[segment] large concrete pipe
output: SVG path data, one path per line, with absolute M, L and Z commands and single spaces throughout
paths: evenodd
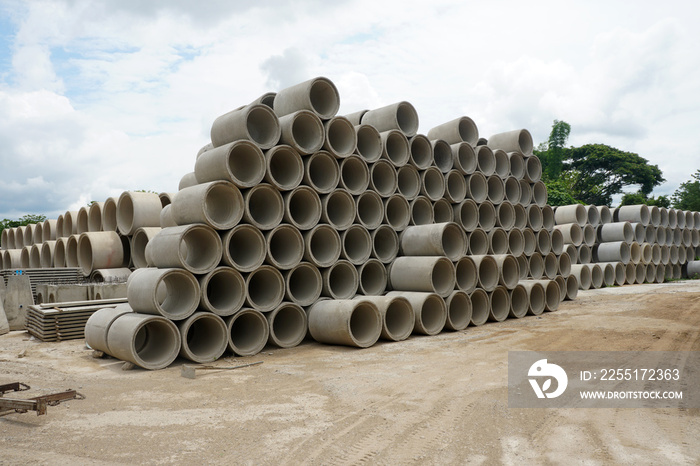
M 530 204 L 525 208 L 527 217 L 527 227 L 535 231 L 540 231 L 543 227 L 543 220 L 542 209 L 538 206 L 534 204 Z
M 396 170 L 397 182 L 397 193 L 405 197 L 408 201 L 412 201 L 420 194 L 421 186 L 421 179 L 418 170 L 412 165 L 407 164 L 401 167 Z
M 88 224 L 88 212 L 89 206 L 83 206 L 77 211 L 76 221 L 77 229 L 76 233 L 78 234 L 89 231 Z M 35 242 L 34 239 L 36 235 L 36 229 L 32 233 L 32 241 Z M 40 234 L 39 241 L 41 243 L 42 238 Z
M 452 208 L 452 204 L 445 198 L 441 198 L 433 203 L 433 209 L 434 221 L 437 223 L 454 222 L 454 213 Z
M 383 148 L 380 134 L 372 125 L 356 125 L 355 127 L 357 139 L 357 145 L 356 152 L 368 163 L 373 163 L 380 159 Z
M 205 225 L 194 224 L 182 226 L 164 228 L 149 241 L 145 250 L 146 259 L 149 265 L 161 268 L 174 267 L 180 267 L 197 274 L 205 274 L 214 269 L 222 259 L 222 241 L 216 231 L 210 227 Z
M 269 184 L 261 183 L 254 187 L 249 189 L 243 194 L 244 206 L 243 219 L 248 223 L 262 230 L 269 230 L 273 229 L 281 223 L 284 216 L 285 206 L 283 198 L 279 191 Z
M 93 270 L 103 268 L 117 268 L 125 265 L 125 257 L 123 244 L 121 239 L 117 233 L 112 231 L 104 232 L 88 232 L 82 233 L 79 237 L 77 248 L 78 264 L 85 276 L 89 276 Z
M 640 223 L 632 223 L 630 224 L 634 232 L 634 240 L 638 243 L 643 243 L 646 239 L 646 228 Z
M 445 176 L 445 184 L 446 188 L 445 195 L 448 201 L 454 204 L 458 204 L 464 200 L 466 196 L 467 188 L 466 181 L 464 175 L 457 170 L 450 170 Z
M 529 276 L 534 279 L 541 279 L 544 274 L 544 259 L 540 253 L 535 252 L 529 257 L 528 262 L 528 266 Z
M 520 183 L 515 177 L 509 176 L 504 181 L 504 199 L 512 204 L 517 204 L 520 202 L 521 194 L 521 188 Z
M 603 278 L 603 286 L 615 286 L 615 266 L 610 261 L 606 263 L 600 263 L 596 264 L 601 269 Z M 617 264 L 622 264 L 618 262 Z
M 474 255 L 484 255 L 488 253 L 489 248 L 489 244 L 488 235 L 483 229 L 477 228 L 469 234 L 468 243 L 468 250 L 469 254 Z
M 489 321 L 498 322 L 504 321 L 509 315 L 511 305 L 510 300 L 510 292 L 503 286 L 499 286 L 489 293 Z
M 414 332 L 426 335 L 435 335 L 441 332 L 445 326 L 447 318 L 447 308 L 444 299 L 434 293 L 403 291 L 390 291 L 386 296 L 400 296 L 406 298 L 410 303 L 413 308 L 415 317 Z
M 234 269 L 226 266 L 221 266 L 206 274 L 198 277 L 201 291 L 200 308 L 221 316 L 227 316 L 232 315 L 240 310 L 245 302 L 246 294 L 246 285 L 242 275 Z
M 660 245 L 665 245 L 666 243 L 666 228 L 661 226 L 655 228 L 655 234 L 656 242 Z
M 478 273 L 477 268 L 473 260 L 470 256 L 464 256 L 455 263 L 455 276 L 456 280 L 455 284 L 456 288 L 461 290 L 469 294 L 471 294 L 476 287 L 478 282 Z
M 384 223 L 388 225 L 398 232 L 402 231 L 409 225 L 410 219 L 410 207 L 406 198 L 400 195 L 394 195 L 384 200 Z
M 265 156 L 266 170 L 264 179 L 281 191 L 287 191 L 292 190 L 299 186 L 303 178 L 304 172 L 304 165 L 301 156 L 295 149 L 288 145 L 278 145 L 265 152 Z
M 184 225 L 198 223 L 204 223 L 218 230 L 226 230 L 234 227 L 241 220 L 244 210 L 244 201 L 240 191 L 232 183 L 225 181 L 214 181 L 197 185 L 181 190 L 170 205 L 173 218 L 178 225 Z
M 425 225 L 434 223 L 434 215 L 431 201 L 427 197 L 421 196 L 417 196 L 414 200 L 410 202 L 411 220 L 411 225 Z
M 524 241 L 524 248 L 523 253 L 528 257 L 535 253 L 537 246 L 537 239 L 534 231 L 530 228 L 526 228 L 522 230 Z
M 579 264 L 589 264 L 592 260 L 592 255 L 591 248 L 585 244 L 581 244 L 577 249 L 577 260 Z
M 455 289 L 456 278 L 454 265 L 448 258 L 437 256 L 406 256 L 396 258 L 389 268 L 389 284 L 393 290 L 408 291 L 418 291 L 435 293 L 445 298 Z
M 336 157 L 341 158 L 347 157 L 356 151 L 357 145 L 357 136 L 353 122 L 342 116 L 336 116 L 324 122 L 325 135 L 323 148 L 328 151 Z
M 185 270 L 172 268 L 143 268 L 136 270 L 130 275 L 127 286 L 127 295 L 129 303 L 134 311 L 146 314 L 160 315 L 172 320 L 182 320 L 193 314 L 199 305 L 201 289 L 197 280 L 192 274 Z
M 340 236 L 337 230 L 326 224 L 320 224 L 312 229 L 304 233 L 304 249 L 303 258 L 311 262 L 318 267 L 328 267 L 337 261 L 341 253 L 341 243 Z
M 551 251 L 557 255 L 561 255 L 564 250 L 564 241 L 563 234 L 558 230 L 552 230 L 550 233 Z
M 117 317 L 109 328 L 107 336 L 107 345 L 111 355 L 117 358 L 134 364 L 145 369 L 152 370 L 162 369 L 170 365 L 178 356 L 181 346 L 181 339 L 179 331 L 175 323 L 163 317 L 130 312 Z
M 670 260 L 670 247 L 665 245 L 661 246 L 661 263 L 665 265 L 669 264 Z
M 41 246 L 40 261 L 40 268 L 50 268 L 54 267 L 54 259 L 56 240 L 49 240 L 44 242 Z
M 402 341 L 409 337 L 413 330 L 415 323 L 415 314 L 411 303 L 405 298 L 401 296 L 358 296 L 353 300 L 371 302 L 376 306 L 380 313 L 382 321 L 382 325 L 381 338 L 391 341 Z
M 88 231 L 103 231 L 104 228 L 103 223 L 103 214 L 105 202 L 94 202 L 88 207 L 87 214 L 87 223 Z M 44 231 L 47 227 L 46 221 L 44 224 Z M 53 231 L 54 236 L 56 231 Z M 51 226 L 49 226 L 50 230 L 51 232 Z
M 539 180 L 532 184 L 532 198 L 531 202 L 540 207 L 540 208 L 544 208 L 547 204 L 548 197 L 546 185 L 543 182 Z M 532 157 L 527 160 L 537 160 L 537 157 Z
M 488 233 L 489 247 L 489 254 L 508 254 L 508 234 L 505 229 L 501 228 L 494 228 Z
M 357 267 L 357 269 L 359 280 L 358 292 L 364 295 L 380 296 L 385 292 L 388 282 L 388 274 L 385 265 L 379 260 L 375 258 L 371 258 Z
M 302 262 L 295 267 L 284 274 L 285 286 L 285 297 L 290 301 L 301 306 L 308 306 L 314 303 L 320 297 L 322 289 L 322 279 L 321 274 L 317 267 L 308 262 Z
M 613 222 L 613 218 L 612 213 L 609 207 L 605 206 L 594 206 L 598 212 L 600 220 L 600 225 L 607 224 Z
M 446 186 L 445 185 L 445 178 L 441 171 L 436 166 L 431 166 L 424 170 L 420 173 L 421 179 L 421 194 L 427 197 L 434 202 L 443 197 L 445 193 Z
M 11 249 L 8 245 L 9 241 L 9 236 L 8 236 L 11 229 L 12 228 L 6 228 L 2 230 L 2 233 L 0 239 L 0 246 L 3 250 L 7 249 Z M 13 238 L 11 248 L 13 248 L 14 248 L 14 236 Z
M 519 280 L 520 274 L 519 265 L 517 259 L 513 256 L 509 254 L 496 254 L 492 256 L 496 263 L 498 268 L 498 283 L 510 290 L 516 286 Z
M 659 265 L 654 265 L 655 271 L 654 283 L 664 283 L 665 279 L 665 269 L 666 271 L 665 265 L 661 264 Z
M 288 270 L 293 268 L 299 264 L 304 256 L 305 248 L 305 244 L 304 239 L 300 231 L 292 225 L 288 224 L 282 224 L 265 234 L 267 249 L 266 259 L 268 263 L 282 270 Z
M 439 125 L 429 130 L 427 135 L 429 139 L 433 140 L 438 139 L 442 139 L 451 144 L 456 144 L 462 142 L 466 142 L 472 146 L 476 145 L 479 138 L 478 129 L 474 121 L 470 118 L 466 116 L 462 116 Z
M 357 214 L 355 200 L 351 194 L 347 191 L 342 189 L 335 189 L 331 193 L 323 195 L 321 199 L 321 220 L 339 231 L 347 230 L 353 223 Z
M 524 230 L 527 226 L 527 222 L 528 218 L 526 209 L 521 204 L 517 203 L 518 204 L 513 204 L 515 219 L 514 224 L 514 228 L 517 229 Z
M 496 163 L 495 175 L 504 180 L 510 175 L 510 164 L 508 156 L 506 152 L 499 149 L 493 150 Z
M 578 280 L 575 275 L 569 275 L 566 279 L 566 300 L 573 300 L 577 297 L 579 288 L 580 288 Z
M 525 241 L 524 236 L 522 231 L 514 228 L 515 229 L 507 230 L 507 243 L 508 249 L 507 253 L 517 257 L 523 254 L 525 246 Z
M 526 315 L 529 308 L 529 302 L 527 290 L 520 282 L 514 289 L 510 290 L 510 294 L 509 298 L 510 304 L 510 308 L 508 316 L 514 318 L 522 318 Z
M 194 171 L 197 183 L 203 183 L 220 180 L 229 181 L 239 188 L 243 189 L 255 186 L 263 180 L 266 172 L 266 162 L 265 157 L 261 149 L 250 141 L 240 140 L 215 148 L 204 153 L 196 160 Z M 188 186 L 181 186 L 180 190 L 184 189 Z
M 656 231 L 656 227 L 651 224 L 643 228 L 645 232 L 645 237 L 644 242 L 652 244 L 657 242 Z M 687 231 L 689 232 L 689 230 L 684 230 L 684 232 Z
M 459 224 L 466 232 L 471 232 L 478 227 L 478 205 L 471 199 L 466 199 L 458 204 L 452 206 L 455 222 Z
M 398 176 L 396 168 L 389 162 L 386 160 L 382 159 L 372 164 L 369 170 L 369 186 L 381 196 L 384 197 L 388 197 L 394 194 L 398 186 Z M 352 194 L 360 194 L 359 192 Z
M 41 250 L 38 244 L 33 244 L 30 246 L 28 246 L 29 254 L 29 268 L 41 268 Z
M 259 353 L 268 342 L 270 331 L 268 321 L 260 311 L 253 309 L 245 308 L 235 314 L 224 319 L 227 327 L 228 349 L 238 356 L 251 356 Z
M 97 351 L 101 351 L 107 354 L 111 354 L 107 342 L 107 337 L 111 326 L 117 318 L 127 313 L 134 312 L 128 304 L 124 303 L 112 307 L 108 307 L 100 309 L 93 313 L 88 319 L 85 325 L 85 337 L 86 345 L 90 348 Z
M 561 292 L 559 286 L 555 280 L 535 280 L 543 286 L 545 294 L 545 311 L 553 312 L 557 310 L 559 306 L 560 302 Z M 528 281 L 524 281 L 523 284 Z
M 23 246 L 20 258 L 21 268 L 25 269 L 30 268 L 30 254 L 31 246 Z
M 322 295 L 334 299 L 350 299 L 356 294 L 359 286 L 359 275 L 357 269 L 348 261 L 341 259 L 329 267 L 321 271 L 322 279 Z
M 308 322 L 307 315 L 303 308 L 297 304 L 288 302 L 283 302 L 280 306 L 265 315 L 268 321 L 269 332 L 268 343 L 272 344 L 281 348 L 289 348 L 297 346 L 302 342 L 306 335 L 308 327 Z
M 352 153 L 340 163 L 340 177 L 339 184 L 351 194 L 358 195 L 367 190 L 370 182 L 370 171 L 365 161 L 360 157 Z
M 470 323 L 475 326 L 479 326 L 485 324 L 489 318 L 490 310 L 490 303 L 489 294 L 481 288 L 477 288 L 470 294 L 470 299 L 472 307 L 472 314 Z
M 615 218 L 615 221 L 625 221 L 642 223 L 645 226 L 649 224 L 651 220 L 651 214 L 647 205 L 626 205 L 618 208 L 616 211 L 617 218 Z
M 552 207 L 548 205 L 545 205 L 540 208 L 542 208 L 543 224 L 543 228 L 549 232 L 553 231 L 554 225 L 555 225 L 554 218 L 554 211 Z
M 562 302 L 567 299 L 566 298 L 566 293 L 567 279 L 559 275 L 557 275 L 554 279 L 556 282 L 559 288 L 560 292 L 560 302 Z
M 678 264 L 679 258 L 678 246 L 672 245 L 669 249 L 669 263 L 674 264 Z M 635 249 L 637 256 L 637 264 L 641 259 L 641 251 L 638 245 Z M 634 243 L 633 246 L 636 244 L 638 243 Z M 634 263 L 636 262 L 631 261 Z
M 555 225 L 554 230 L 559 230 L 562 234 L 564 239 L 564 243 L 571 244 L 575 246 L 580 246 L 583 241 L 583 232 L 581 227 L 576 223 L 569 223 L 567 224 Z
M 625 222 L 605 223 L 599 226 L 597 233 L 598 240 L 603 243 L 609 242 L 623 241 L 630 245 L 635 239 L 635 232 L 630 223 L 631 222 L 623 221 Z
M 594 227 L 598 226 L 601 222 L 600 213 L 597 207 L 593 205 L 586 205 L 585 208 L 587 216 L 587 223 Z
M 506 152 L 509 160 L 509 172 L 512 176 L 518 180 L 523 180 L 525 173 L 525 160 L 523 154 L 518 151 L 513 152 Z
M 498 264 L 493 255 L 472 255 L 471 257 L 474 262 L 474 264 L 478 271 L 478 282 L 480 287 L 487 292 L 493 291 L 499 283 L 501 276 Z
M 308 110 L 315 113 L 320 118 L 326 120 L 331 118 L 336 115 L 340 105 L 340 100 L 338 91 L 333 82 L 324 77 L 317 77 L 284 89 L 278 92 L 274 99 L 273 105 L 274 111 L 280 117 L 293 113 L 300 110 Z
M 545 289 L 541 282 L 536 280 L 523 280 L 519 282 L 519 286 L 522 286 L 525 290 L 527 298 L 527 314 L 536 316 L 540 315 L 544 312 L 546 304 Z
M 540 181 L 542 173 L 542 168 L 541 163 L 538 157 L 528 157 L 525 161 L 525 167 L 524 180 L 528 181 L 529 183 L 534 184 Z
M 278 306 L 283 300 L 285 293 L 285 282 L 284 278 L 279 270 L 269 265 L 264 265 L 247 275 L 246 280 L 246 287 L 247 291 L 246 298 L 246 303 L 251 307 L 261 312 L 267 312 L 272 310 Z
M 678 263 L 680 264 L 684 264 L 687 260 L 687 249 L 685 246 L 681 245 L 679 246 L 678 247 Z M 644 248 L 641 250 L 644 251 Z M 644 263 L 644 261 L 641 262 Z
M 409 256 L 444 256 L 452 261 L 456 261 L 466 253 L 466 235 L 457 223 L 439 223 L 437 224 L 414 226 L 407 227 L 401 235 L 401 248 L 402 254 Z
M 496 162 L 494 154 L 491 148 L 487 146 L 477 146 L 475 149 L 476 158 L 477 162 L 477 170 L 487 177 L 492 176 L 495 172 L 496 166 Z
M 7 249 L 3 251 L 3 269 L 15 269 L 22 268 L 21 261 L 21 249 Z
M 317 302 L 308 309 L 308 316 L 309 332 L 317 342 L 331 344 L 338 344 L 363 348 L 369 347 L 376 343 L 382 332 L 382 317 L 378 308 L 372 301 L 359 299 L 357 300 L 322 300 Z
M 159 196 L 155 193 L 141 192 L 123 192 L 119 198 L 117 206 L 117 224 L 119 232 L 123 235 L 133 235 L 136 230 L 141 227 L 160 227 L 160 213 L 162 206 Z
M 417 169 L 424 170 L 433 164 L 433 152 L 432 145 L 429 140 L 425 135 L 419 134 L 409 139 L 410 149 L 410 160 Z
M 528 130 L 524 129 L 519 129 L 493 135 L 488 138 L 488 146 L 494 149 L 501 149 L 507 152 L 520 152 L 526 156 L 532 155 L 533 147 L 532 137 Z
M 499 176 L 495 175 L 487 176 L 487 199 L 495 205 L 499 204 L 504 201 L 505 193 L 505 189 L 503 180 Z
M 519 204 L 526 207 L 531 203 L 532 197 L 532 189 L 530 183 L 523 179 L 519 181 L 521 189 L 521 195 Z
M 686 274 L 688 278 L 696 278 L 696 276 L 700 275 L 700 260 L 692 260 L 687 262 L 686 269 Z
M 630 246 L 630 261 L 635 264 L 641 262 L 642 258 L 642 252 L 640 243 L 636 242 L 633 242 Z
M 54 250 L 54 256 L 53 267 L 58 268 L 62 268 L 66 267 L 66 250 L 65 248 L 66 238 L 57 238 Z M 6 268 L 8 264 L 7 258 L 4 263 Z
M 369 124 L 374 126 L 381 132 L 392 130 L 398 130 L 407 137 L 412 137 L 416 135 L 419 123 L 418 115 L 413 105 L 408 102 L 402 101 L 369 111 L 364 114 L 362 118 L 362 124 Z
M 263 264 L 266 256 L 267 246 L 264 236 L 260 230 L 250 225 L 245 224 L 241 224 L 222 234 L 223 262 L 228 265 L 242 272 L 252 272 Z
M 448 173 L 453 167 L 454 163 L 452 149 L 446 141 L 439 139 L 430 141 L 433 148 L 433 153 L 434 165 L 444 174 Z
M 181 335 L 181 346 L 179 355 L 194 362 L 201 363 L 208 363 L 216 360 L 224 354 L 228 344 L 228 333 L 226 324 L 220 316 L 207 312 L 198 312 L 177 324 Z
M 645 275 L 644 279 L 644 283 L 653 283 L 655 282 L 656 272 L 656 266 L 653 265 L 655 264 L 644 264 L 644 271 Z
M 316 192 L 307 186 L 299 186 L 293 190 L 284 194 L 284 211 L 283 220 L 301 230 L 307 230 L 312 228 L 317 225 L 322 215 L 322 205 L 321 200 Z M 354 202 L 351 196 L 343 190 L 340 194 L 345 196 L 346 200 L 347 208 L 345 209 L 334 208 L 330 210 L 332 220 L 344 220 L 342 226 L 349 225 L 354 218 Z M 327 217 L 326 221 L 339 228 L 342 225 L 333 223 Z M 332 194 L 326 196 L 334 196 L 333 205 L 337 202 L 336 196 Z M 345 219 L 343 219 L 342 214 L 345 214 Z
M 691 229 L 695 228 L 695 220 L 694 213 L 690 211 L 684 211 L 685 219 L 685 228 L 687 229 Z M 650 209 L 651 210 L 654 208 Z
M 489 201 L 485 201 L 478 205 L 479 215 L 479 227 L 487 232 L 492 230 L 496 224 L 496 211 L 494 205 Z
M 591 288 L 592 282 L 591 269 L 585 264 L 571 264 L 571 275 L 574 276 L 579 284 L 579 288 L 582 290 L 587 290 Z
M 476 170 L 477 166 L 476 154 L 472 146 L 469 143 L 461 142 L 450 145 L 452 153 L 453 165 L 454 168 L 464 175 L 470 175 Z
M 553 281 L 558 274 L 559 270 L 559 261 L 557 257 L 554 253 L 551 252 L 543 256 L 543 264 L 544 276 Z
M 172 203 L 174 199 L 177 194 L 177 192 L 173 193 L 174 192 L 162 192 L 158 194 L 161 201 L 161 204 L 163 208 Z
M 268 149 L 276 145 L 280 138 L 281 131 L 277 116 L 268 105 L 252 104 L 242 108 L 236 109 L 216 118 L 213 123 L 210 134 L 213 147 L 219 147 L 237 140 L 249 140 L 263 149 Z
M 687 247 L 692 245 L 692 237 L 691 230 L 687 229 L 682 230 L 682 236 L 681 234 L 682 244 L 683 246 Z
M 487 180 L 483 173 L 476 171 L 467 177 L 467 198 L 474 200 L 478 205 L 487 200 Z
M 466 292 L 459 290 L 453 290 L 445 300 L 447 311 L 447 316 L 445 326 L 446 329 L 456 331 L 464 330 L 469 324 L 471 320 L 472 309 L 471 306 L 471 300 L 469 296 Z
M 587 223 L 582 229 L 583 239 L 582 243 L 588 245 L 586 246 L 592 247 L 596 242 L 596 231 L 594 227 Z
M 686 218 L 685 214 L 682 210 L 678 209 L 675 210 L 676 214 L 676 228 L 678 228 L 682 229 L 686 227 L 685 222 L 686 224 Z
M 355 197 L 356 213 L 356 221 L 369 230 L 374 230 L 381 224 L 384 218 L 384 205 L 380 196 L 375 192 L 369 190 Z
M 102 231 L 118 231 L 117 218 L 117 212 L 118 198 L 110 197 L 105 200 L 102 210 L 101 215 L 102 227 Z M 58 223 L 57 225 L 57 232 L 58 230 Z
M 74 234 L 67 237 L 65 244 L 65 261 L 66 267 L 73 268 L 80 267 L 78 255 L 78 243 L 79 235 Z
M 568 253 L 563 252 L 559 255 L 554 254 L 557 259 L 557 274 L 563 277 L 567 277 L 570 275 L 572 262 L 570 257 Z
M 548 231 L 543 229 L 535 233 L 536 237 L 536 251 L 544 256 L 548 254 L 551 250 L 551 236 Z
M 14 249 L 20 249 L 24 247 L 24 243 L 25 227 L 23 226 L 19 226 L 14 229 Z M 63 215 L 60 215 L 58 219 L 58 226 L 61 227 L 61 237 L 63 237 Z
M 380 136 L 382 143 L 382 153 L 381 158 L 386 159 L 396 167 L 400 167 L 406 164 L 410 158 L 410 148 L 409 141 L 403 133 L 397 130 L 387 130 L 389 131 L 380 132 Z
M 341 257 L 356 265 L 360 265 L 368 260 L 372 252 L 372 238 L 367 229 L 360 225 L 352 225 L 341 234 Z
M 77 234 L 77 211 L 66 211 L 63 216 L 63 236 L 68 237 L 72 235 Z M 23 230 L 22 240 L 22 245 L 27 245 L 28 240 L 32 239 L 30 234 L 29 236 L 25 226 L 25 230 Z M 19 239 L 19 236 L 15 237 Z
M 194 172 L 189 172 L 182 176 L 179 182 L 178 186 L 178 190 L 179 190 L 196 185 L 198 182 L 197 178 Z M 199 156 L 196 158 L 199 159 Z
M 593 249 L 592 254 L 592 259 L 596 262 L 621 262 L 626 265 L 631 259 L 630 252 L 630 245 L 625 241 L 616 241 L 614 242 L 606 242 L 597 244 Z M 608 224 L 612 226 L 616 224 Z

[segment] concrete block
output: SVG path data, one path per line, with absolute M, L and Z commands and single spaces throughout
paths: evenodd
M 127 298 L 127 283 L 115 283 L 111 284 L 105 283 L 100 283 L 98 284 L 93 284 L 89 286 L 89 300 L 94 300 L 120 298 Z
M 57 285 L 47 285 L 47 291 L 45 297 L 45 303 L 60 303 L 78 301 L 85 301 L 89 299 L 88 292 L 91 286 L 80 284 L 61 284 Z
M 7 289 L 5 294 L 4 305 L 5 314 L 9 323 L 10 330 L 23 330 L 25 327 L 25 320 L 28 306 L 34 304 L 30 280 L 27 275 L 15 275 L 7 277 Z

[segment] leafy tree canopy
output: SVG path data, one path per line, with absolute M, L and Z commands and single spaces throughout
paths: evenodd
M 681 184 L 671 197 L 672 202 L 675 208 L 679 209 L 695 211 L 700 211 L 700 168 L 691 177 L 691 179 Z
M 551 132 L 547 143 L 540 144 L 534 153 L 539 157 L 542 164 L 544 178 L 547 180 L 553 180 L 557 178 L 561 175 L 563 168 L 563 163 L 567 156 L 567 150 L 565 147 L 572 127 L 565 121 L 554 120 Z

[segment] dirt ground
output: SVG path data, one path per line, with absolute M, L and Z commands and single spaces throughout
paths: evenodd
M 640 285 L 583 292 L 576 301 L 563 303 L 558 312 L 432 336 L 414 337 L 399 343 L 381 343 L 364 350 L 307 343 L 290 350 L 266 348 L 264 353 L 248 358 L 224 358 L 216 363 L 224 366 L 264 360 L 262 365 L 231 371 L 198 372 L 195 380 L 180 377 L 181 361 L 162 371 L 121 370 L 122 363 L 112 359 L 94 359 L 81 340 L 47 344 L 31 340 L 26 332 L 13 332 L 0 338 L 0 384 L 21 381 L 33 387 L 25 396 L 73 388 L 86 396 L 48 409 L 45 417 L 29 413 L 0 416 L 0 464 L 333 464 L 527 464 L 531 463 L 576 464 L 697 464 L 700 460 L 700 410 L 654 409 L 510 409 L 507 403 L 507 350 L 653 350 L 700 351 L 700 280 L 653 285 Z

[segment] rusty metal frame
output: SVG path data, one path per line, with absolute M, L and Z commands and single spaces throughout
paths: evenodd
M 3 398 L 3 395 L 8 392 L 25 391 L 31 389 L 28 385 L 18 382 L 8 384 L 0 385 L 0 417 L 14 412 L 19 413 L 25 413 L 29 411 L 36 411 L 38 416 L 46 414 L 47 406 L 55 406 L 64 401 L 75 399 L 84 399 L 83 395 L 74 390 L 68 390 L 61 392 L 39 396 L 27 399 Z

